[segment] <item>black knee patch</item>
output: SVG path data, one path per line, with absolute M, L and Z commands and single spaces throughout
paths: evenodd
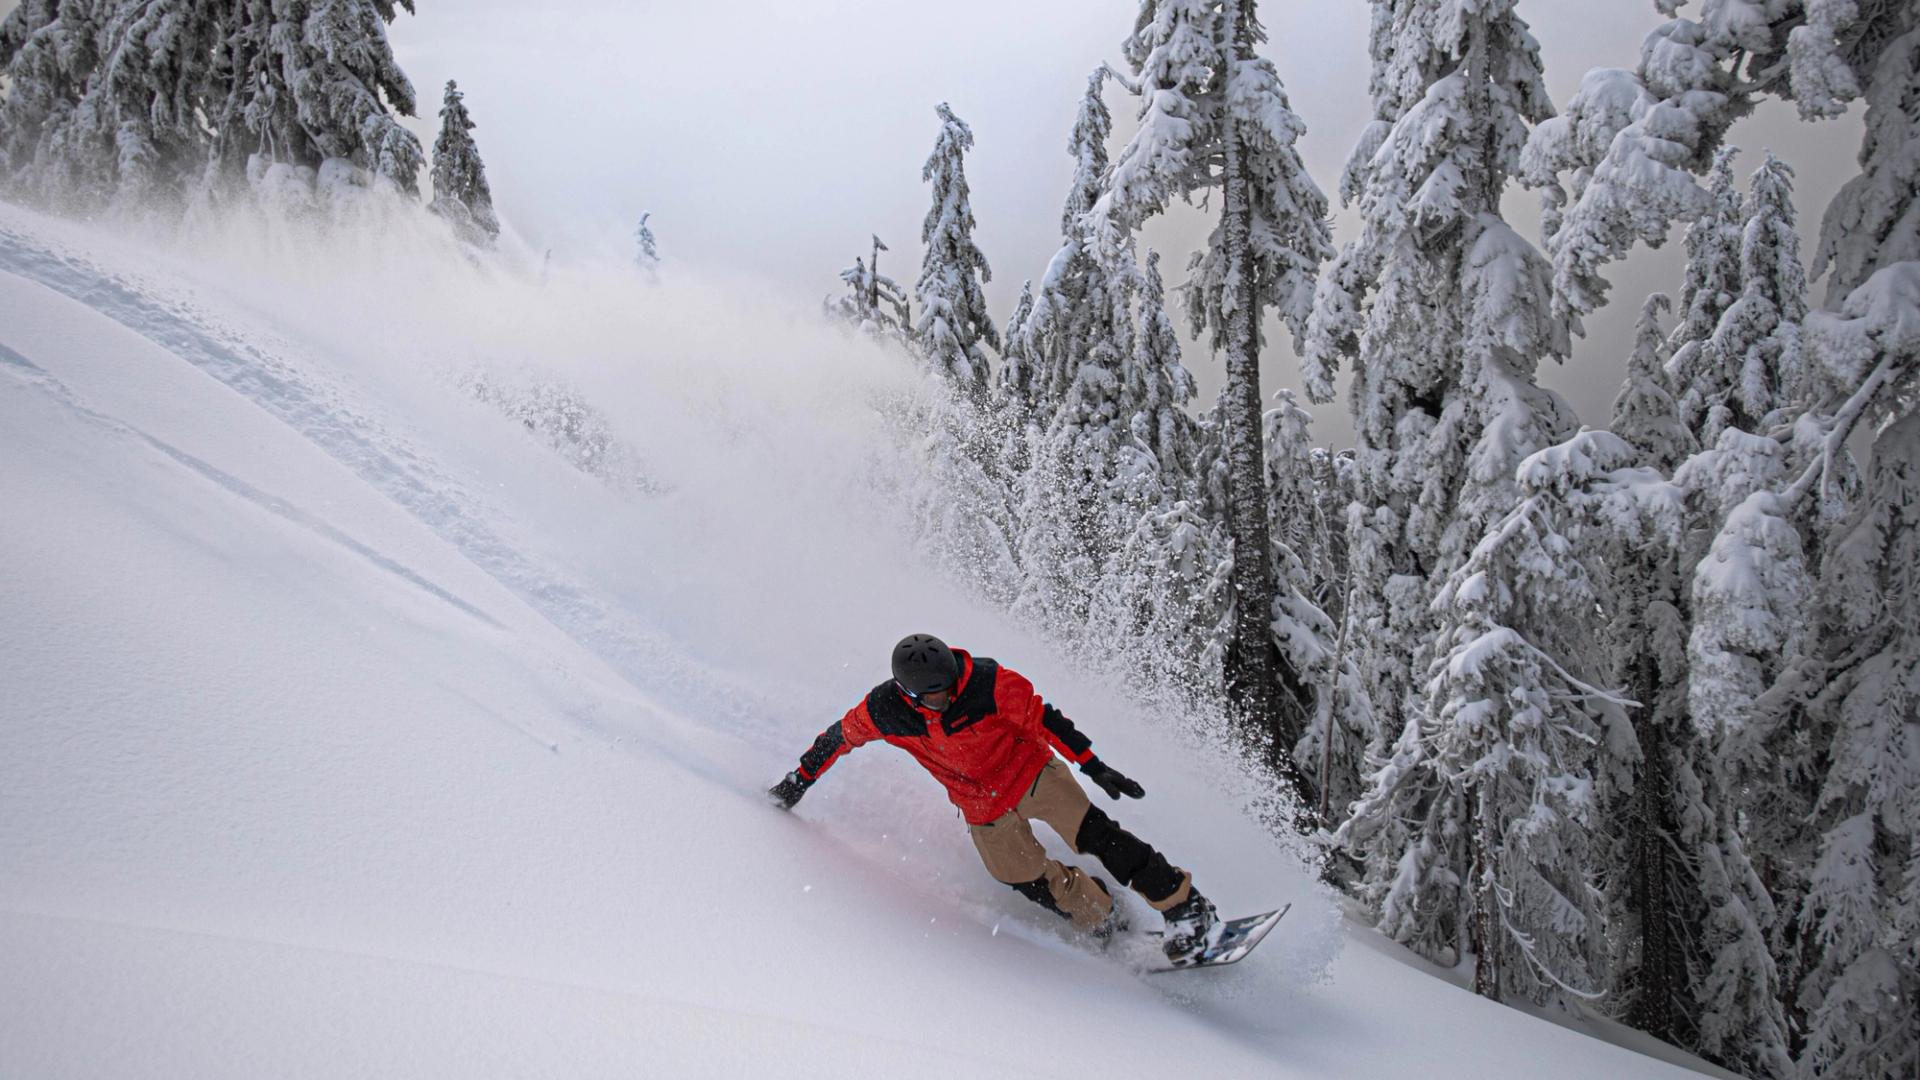
M 1118 825 L 1099 806 L 1089 807 L 1074 843 L 1078 850 L 1093 855 L 1103 863 L 1121 885 L 1132 887 L 1150 901 L 1156 902 L 1171 896 L 1180 887 L 1183 877 L 1160 853 Z
M 1058 906 L 1044 877 L 1029 882 L 1013 883 L 1010 887 L 1046 909 L 1064 918 L 1071 917 Z

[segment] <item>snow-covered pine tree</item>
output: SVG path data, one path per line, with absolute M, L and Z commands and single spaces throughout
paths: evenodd
M 1814 810 L 1820 848 L 1798 918 L 1812 964 L 1800 988 L 1802 999 L 1812 1003 L 1801 1070 L 1808 1077 L 1911 1075 L 1920 1068 L 1920 1038 L 1912 1006 L 1920 997 L 1920 957 L 1913 932 L 1920 844 L 1920 413 L 1909 412 L 1883 429 L 1875 440 L 1867 489 L 1855 515 L 1836 536 L 1825 569 L 1825 597 L 1835 635 L 1828 645 L 1827 682 L 1812 704 L 1834 730 L 1828 769 Z
M 1915 227 L 1876 218 L 1885 230 L 1866 229 L 1823 251 L 1822 264 L 1869 276 L 1862 280 L 1835 272 L 1827 294 L 1839 311 L 1809 314 L 1803 330 L 1804 389 L 1772 420 L 1776 477 L 1731 515 L 1714 541 L 1715 556 L 1777 572 L 1796 566 L 1779 554 L 1790 538 L 1821 591 L 1816 603 L 1804 597 L 1805 583 L 1746 582 L 1749 599 L 1774 585 L 1781 596 L 1760 613 L 1739 611 L 1750 630 L 1743 639 L 1694 629 L 1696 667 L 1703 648 L 1723 655 L 1723 686 L 1736 704 L 1764 682 L 1729 757 L 1741 797 L 1736 803 L 1761 882 L 1778 908 L 1771 939 L 1785 1002 L 1796 1032 L 1836 1021 L 1843 1029 L 1875 1011 L 1874 990 L 1821 966 L 1837 874 L 1857 850 L 1858 827 L 1818 812 L 1828 794 L 1848 785 L 1843 711 L 1821 706 L 1824 694 L 1853 661 L 1857 635 L 1843 613 L 1861 598 L 1833 595 L 1846 574 L 1836 566 L 1835 529 L 1853 496 L 1855 469 L 1846 443 L 1858 426 L 1884 432 L 1915 411 L 1920 345 L 1910 328 L 1920 316 L 1920 261 L 1913 260 Z M 1907 6 L 1863 12 L 1863 32 L 1890 36 L 1874 45 L 1880 60 L 1857 82 L 1866 87 L 1868 137 L 1861 156 L 1862 174 L 1837 196 L 1828 221 L 1843 220 L 1870 204 L 1869 216 L 1916 203 L 1913 119 L 1920 106 L 1920 13 Z M 1831 1059 L 1809 1042 L 1799 1048 L 1803 1071 L 1831 1067 Z M 1797 288 L 1797 261 L 1789 251 L 1772 277 Z M 1883 894 L 1897 890 L 1894 871 L 1877 882 Z M 1898 511 L 1863 506 L 1855 513 L 1869 517 Z M 1882 485 L 1867 496 L 1884 499 L 1891 489 Z M 1696 600 L 1710 579 L 1696 575 Z
M 1669 343 L 1669 369 L 1680 417 L 1701 444 L 1711 446 L 1729 422 L 1728 406 L 1736 379 L 1719 348 L 1715 333 L 1725 312 L 1740 293 L 1740 257 L 1743 217 L 1731 166 L 1738 149 L 1727 146 L 1716 153 L 1709 177 L 1707 210 L 1689 225 L 1685 240 L 1687 254 L 1681 296 L 1681 315 Z
M 1642 755 L 1630 786 L 1615 792 L 1607 804 L 1601 846 L 1611 952 L 1609 1005 L 1625 1022 L 1677 1045 L 1696 1048 L 1700 1013 L 1696 989 L 1710 961 L 1702 948 L 1707 905 L 1695 850 L 1710 837 L 1706 789 L 1698 771 L 1704 746 L 1691 725 L 1686 706 L 1687 593 L 1682 587 L 1677 526 L 1670 540 L 1615 534 L 1617 556 L 1607 561 L 1615 601 L 1604 631 L 1612 679 L 1634 703 L 1627 711 Z M 1669 346 L 1658 317 L 1673 306 L 1668 295 L 1655 293 L 1643 304 L 1624 386 L 1615 401 L 1610 430 L 1632 447 L 1634 464 L 1649 471 L 1649 480 L 1665 478 L 1697 446 L 1679 415 L 1666 365 Z
M 932 204 L 922 226 L 923 264 L 914 294 L 922 312 L 915 330 L 915 343 L 930 364 L 978 401 L 983 401 L 989 373 L 987 347 L 999 348 L 999 335 L 986 309 L 982 287 L 990 278 L 990 267 L 973 240 L 974 222 L 963 158 L 973 144 L 972 130 L 944 102 L 935 108 L 942 124 L 935 145 L 923 168 L 922 179 L 932 186 Z
M 995 375 L 995 384 L 1002 402 L 1023 415 L 1030 413 L 1033 407 L 1036 388 L 1037 358 L 1027 338 L 1026 328 L 1034 307 L 1032 280 L 1024 281 L 1013 311 L 1003 331 L 1002 362 Z
M 1298 338 L 1308 309 L 1315 271 L 1331 252 L 1325 198 L 1307 175 L 1294 145 L 1305 127 L 1291 110 L 1274 65 L 1256 52 L 1266 36 L 1257 19 L 1255 0 L 1142 0 L 1136 27 L 1123 46 L 1141 96 L 1140 127 L 1113 165 L 1107 189 L 1087 216 L 1102 259 L 1113 265 L 1133 249 L 1133 232 L 1175 198 L 1218 188 L 1222 213 L 1206 248 L 1195 256 L 1188 301 L 1196 332 L 1226 354 L 1225 447 L 1232 481 L 1226 521 L 1234 545 L 1232 631 L 1225 672 L 1227 691 L 1255 736 L 1269 748 L 1270 763 L 1303 798 L 1311 798 L 1293 767 L 1290 753 L 1313 714 L 1313 690 L 1287 664 L 1271 630 L 1276 590 L 1269 551 L 1259 380 L 1263 312 L 1275 309 Z
M 434 146 L 432 176 L 434 198 L 429 208 L 450 222 L 458 236 L 471 243 L 488 246 L 498 237 L 500 229 L 481 157 L 471 134 L 475 127 L 455 81 L 450 79 L 446 85 L 441 112 L 442 127 Z
M 1807 1010 L 1808 1038 L 1800 1062 L 1804 1076 L 1838 1076 L 1907 1072 L 1920 1065 L 1920 1035 L 1911 1023 L 1913 994 L 1920 983 L 1920 949 L 1915 946 L 1919 907 L 1915 811 L 1920 739 L 1914 702 L 1920 691 L 1920 646 L 1912 632 L 1916 451 L 1920 411 L 1920 260 L 1911 258 L 1912 224 L 1849 239 L 1832 256 L 1837 291 L 1851 274 L 1871 274 L 1845 293 L 1837 311 L 1811 313 L 1806 324 L 1807 352 L 1823 394 L 1814 425 L 1821 437 L 1785 499 L 1818 494 L 1853 430 L 1863 422 L 1876 432 L 1868 483 L 1851 518 L 1827 541 L 1822 569 L 1822 650 L 1799 684 L 1812 690 L 1810 709 L 1832 735 L 1809 823 L 1821 835 L 1797 921 L 1809 963 L 1798 1000 Z M 1892 132 L 1885 113 L 1920 110 L 1920 30 L 1887 48 L 1887 61 L 1868 90 L 1870 128 L 1891 135 L 1890 142 L 1870 139 L 1861 179 L 1842 195 L 1856 202 L 1868 191 L 1915 206 L 1911 154 L 1920 141 L 1913 132 Z M 1905 89 L 1888 91 L 1881 76 Z
M 1007 443 L 1004 419 L 995 413 L 989 394 L 988 347 L 999 348 L 999 337 L 986 308 L 982 288 L 991 273 L 972 236 L 974 224 L 963 158 L 974 142 L 970 128 L 944 102 L 935 108 L 942 125 L 921 177 L 932 186 L 932 203 L 923 224 L 924 255 L 915 293 L 921 314 L 909 344 L 937 376 L 922 454 L 931 483 L 916 496 L 920 535 L 933 558 L 991 601 L 1011 605 L 1022 577 L 1015 547 L 1018 534 L 1014 481 L 1002 456 Z
M 1639 464 L 1666 476 L 1697 449 L 1697 440 L 1680 416 L 1674 381 L 1668 367 L 1673 343 L 1661 330 L 1659 317 L 1673 308 L 1671 297 L 1664 293 L 1653 293 L 1644 303 L 1636 325 L 1635 344 L 1628 362 L 1625 382 L 1614 402 L 1610 430 L 1626 440 L 1639 454 Z
M 1101 94 L 1107 73 L 1103 66 L 1090 76 L 1066 149 L 1075 164 L 1061 220 L 1062 244 L 1050 260 L 1018 329 L 1019 341 L 1008 343 L 1031 367 L 1029 400 L 1040 436 L 1031 442 L 1020 507 L 1022 565 L 1026 574 L 1015 610 L 1076 640 L 1101 629 L 1089 618 L 1091 605 L 1102 594 L 1098 576 L 1143 514 L 1163 512 L 1151 447 L 1135 444 L 1134 419 L 1155 407 L 1149 400 L 1183 372 L 1175 342 L 1168 371 L 1159 352 L 1140 363 L 1133 314 L 1134 295 L 1145 283 L 1129 252 L 1110 265 L 1095 256 L 1083 217 L 1105 191 L 1111 119 Z
M 1371 740 L 1371 706 L 1357 673 L 1339 648 L 1339 627 L 1331 611 L 1342 610 L 1344 583 L 1331 558 L 1339 546 L 1334 533 L 1343 529 L 1344 502 L 1336 508 L 1325 497 L 1327 455 L 1312 444 L 1311 415 L 1300 406 L 1293 390 L 1281 389 L 1263 419 L 1270 530 L 1277 592 L 1274 607 L 1274 632 L 1291 666 L 1320 687 L 1313 716 L 1291 750 L 1296 768 L 1314 793 L 1316 811 L 1323 823 L 1336 805 L 1343 809 L 1359 796 L 1364 752 Z
M 1811 797 L 1800 777 L 1811 767 L 1812 742 L 1766 696 L 1793 657 L 1802 653 L 1810 619 L 1811 586 L 1801 535 L 1790 520 L 1791 506 L 1778 493 L 1786 472 L 1786 449 L 1776 440 L 1728 427 L 1713 448 L 1693 456 L 1676 471 L 1675 484 L 1687 494 L 1694 536 L 1711 539 L 1705 552 L 1690 548 L 1681 567 L 1691 566 L 1687 693 L 1689 714 L 1712 759 L 1709 805 L 1722 861 L 1703 864 L 1704 893 L 1710 904 L 1703 946 L 1712 958 L 1700 987 L 1700 1049 L 1706 1056 L 1749 1074 L 1784 1077 L 1790 1069 L 1784 981 L 1778 938 L 1781 893 L 1797 893 L 1808 855 L 1804 824 Z
M 1080 367 L 1103 341 L 1118 357 L 1118 339 L 1126 337 L 1126 290 L 1134 287 L 1137 273 L 1130 247 L 1110 264 L 1098 258 L 1087 234 L 1084 215 L 1104 193 L 1109 164 L 1106 144 L 1113 124 L 1101 93 L 1109 72 L 1103 65 L 1090 75 L 1066 149 L 1075 163 L 1060 223 L 1062 242 L 1041 276 L 1030 313 L 1021 321 L 1022 349 L 1033 357 L 1032 400 L 1041 413 L 1049 418 L 1072 386 Z
M 1713 335 L 1713 347 L 1734 379 L 1724 408 L 1726 423 L 1752 431 L 1766 431 L 1784 420 L 1783 411 L 1806 400 L 1805 372 L 1801 352 L 1801 323 L 1807 311 L 1805 267 L 1801 261 L 1792 202 L 1792 170 L 1770 153 L 1751 179 L 1740 243 L 1740 292 L 1722 315 Z
M 1135 316 L 1130 351 L 1121 360 L 1122 395 L 1132 438 L 1118 480 L 1128 502 L 1137 507 L 1158 507 L 1193 496 L 1199 428 L 1186 409 L 1198 390 L 1192 376 L 1182 362 L 1178 335 L 1166 309 L 1164 283 L 1159 268 L 1159 254 L 1149 249 L 1134 304 Z
M 1033 450 L 1043 439 L 1046 418 L 1035 401 L 1037 359 L 1024 329 L 1035 305 L 1031 280 L 1023 282 L 1021 293 L 1003 332 L 1002 361 L 993 378 L 995 392 L 988 410 L 996 419 L 996 429 L 999 436 L 998 465 L 1007 479 L 1014 496 L 1016 546 L 1024 535 L 1026 526 L 1020 512 L 1033 459 Z
M 1697 450 L 1693 432 L 1679 417 L 1666 351 L 1686 337 L 1685 325 L 1663 338 L 1656 317 L 1670 305 L 1658 293 L 1645 304 L 1625 386 L 1615 405 L 1613 430 L 1633 447 L 1641 477 L 1621 479 L 1613 487 L 1658 504 L 1657 513 L 1630 512 L 1616 499 L 1596 505 L 1618 554 L 1607 563 L 1611 582 L 1606 634 L 1614 677 L 1636 703 L 1629 713 L 1642 756 L 1630 787 L 1609 800 L 1602 876 L 1608 893 L 1607 919 L 1613 950 L 1611 1007 L 1629 1023 L 1683 1047 L 1759 1075 L 1778 1075 L 1783 1067 L 1787 1024 L 1776 997 L 1781 979 L 1768 947 L 1775 909 L 1755 872 L 1734 813 L 1733 774 L 1722 763 L 1723 740 L 1696 728 L 1691 716 L 1688 647 L 1693 621 L 1692 579 L 1704 553 L 1699 545 L 1716 531 L 1719 508 L 1698 491 L 1689 510 L 1682 487 L 1663 481 Z M 1719 258 L 1709 246 L 1694 246 L 1706 258 Z M 1689 267 L 1689 281 L 1702 280 L 1701 268 Z
M 871 262 L 857 257 L 853 266 L 841 271 L 840 276 L 848 291 L 846 295 L 825 304 L 827 313 L 870 336 L 904 345 L 909 341 L 912 331 L 909 302 L 905 292 L 894 279 L 879 272 L 878 265 L 880 253 L 889 250 L 877 235 L 872 235 Z
M 1597 309 L 1606 299 L 1604 268 L 1638 242 L 1659 245 L 1673 222 L 1698 218 L 1707 208 L 1706 196 L 1689 175 L 1704 172 L 1729 127 L 1767 95 L 1793 99 L 1806 119 L 1835 116 L 1873 79 L 1888 46 L 1913 28 L 1920 16 L 1908 0 L 1707 0 L 1696 19 L 1677 14 L 1680 3 L 1662 0 L 1661 10 L 1672 17 L 1646 37 L 1637 69 L 1598 68 L 1586 75 L 1563 120 L 1538 127 L 1526 155 L 1526 182 L 1545 189 L 1547 248 L 1554 261 L 1556 304 L 1574 318 Z
M 1131 455 L 1131 417 L 1123 397 L 1121 361 L 1132 342 L 1112 332 L 1126 333 L 1128 294 L 1122 290 L 1101 297 L 1112 307 L 1103 322 L 1107 332 L 1089 342 L 1090 351 L 1073 367 L 1073 377 L 1034 444 L 1021 495 L 1019 548 L 1023 577 L 1015 611 L 1072 639 L 1085 635 L 1095 585 L 1119 540 L 1144 508 L 1122 502 L 1122 461 Z
M 1443 632 L 1426 687 L 1433 719 L 1429 766 L 1447 779 L 1435 806 L 1457 798 L 1465 834 L 1470 943 L 1475 959 L 1475 992 L 1500 1000 L 1512 994 L 1543 1002 L 1559 991 L 1596 999 L 1605 993 L 1603 899 L 1593 877 L 1593 836 L 1605 797 L 1624 783 L 1628 765 L 1640 756 L 1620 698 L 1597 684 L 1604 675 L 1595 619 L 1568 615 L 1611 608 L 1599 562 L 1612 541 L 1573 509 L 1585 487 L 1627 463 L 1633 454 L 1623 441 L 1605 433 L 1588 433 L 1530 456 L 1518 468 L 1521 498 L 1493 527 L 1435 594 Z M 1423 841 L 1436 847 L 1450 838 L 1428 831 Z
M 71 128 L 57 136 L 66 141 L 77 185 L 72 194 L 77 208 L 90 209 L 109 202 L 123 211 L 150 205 L 169 211 L 182 207 L 187 189 L 206 157 L 207 138 L 198 113 L 207 92 L 219 30 L 218 5 L 199 0 L 122 0 L 109 6 L 100 35 L 101 60 L 71 118 Z
M 399 124 L 394 115 L 414 116 L 415 92 L 394 57 L 385 31 L 400 7 L 412 12 L 412 0 L 243 0 L 228 26 L 220 62 L 232 89 L 222 109 L 222 125 L 239 120 L 245 130 L 222 130 L 223 156 L 235 167 L 255 153 L 265 162 L 312 170 L 331 160 L 343 160 L 380 178 L 409 195 L 416 195 L 424 154 L 418 138 Z
M 99 5 L 93 0 L 27 0 L 0 21 L 0 73 L 7 86 L 5 101 L 0 103 L 0 174 L 17 193 L 65 209 L 78 191 L 83 200 L 89 194 L 81 179 L 102 172 L 96 149 L 79 138 L 75 115 L 99 65 Z
M 1382 932 L 1432 958 L 1453 963 L 1468 942 L 1468 836 L 1501 836 L 1505 819 L 1478 821 L 1472 815 L 1501 812 L 1499 800 L 1477 790 L 1480 774 L 1448 772 L 1438 754 L 1479 711 L 1449 708 L 1459 695 L 1429 698 L 1428 676 L 1444 691 L 1450 651 L 1513 616 L 1433 599 L 1521 499 L 1514 473 L 1521 460 L 1572 432 L 1571 410 L 1533 380 L 1539 361 L 1568 354 L 1567 326 L 1551 314 L 1550 267 L 1498 216 L 1499 198 L 1530 125 L 1549 115 L 1535 42 L 1510 2 L 1484 5 L 1470 14 L 1424 0 L 1375 0 L 1373 28 L 1375 120 L 1357 146 L 1343 182 L 1343 197 L 1359 204 L 1363 229 L 1322 279 L 1302 354 L 1308 389 L 1320 401 L 1331 397 L 1334 372 L 1343 360 L 1352 367 L 1359 493 L 1350 519 L 1349 554 L 1354 578 L 1350 631 L 1379 722 L 1374 759 L 1382 763 L 1338 837 L 1364 866 L 1363 894 L 1379 908 Z M 1476 887 L 1481 898 L 1518 882 L 1497 879 Z M 1541 872 L 1571 881 L 1572 867 L 1545 867 Z M 1518 655 L 1511 670 L 1531 678 Z
M 635 261 L 642 269 L 650 274 L 656 272 L 661 261 L 655 237 L 649 223 L 651 212 L 643 212 L 637 224 L 635 235 L 636 248 Z
M 1196 392 L 1192 378 L 1181 362 L 1178 336 L 1167 312 L 1158 252 L 1148 251 L 1135 300 L 1131 351 L 1121 359 L 1119 397 L 1125 432 L 1111 482 L 1118 551 L 1092 590 L 1094 599 L 1088 622 L 1089 639 L 1109 655 L 1126 655 L 1128 667 L 1143 672 L 1158 692 L 1171 684 L 1190 694 L 1203 696 L 1220 686 L 1219 653 L 1210 647 L 1220 631 L 1230 559 L 1220 519 L 1205 519 L 1197 472 L 1201 465 L 1203 431 L 1184 408 Z M 1209 556 L 1219 561 L 1210 569 L 1199 564 Z M 1175 545 L 1174 549 L 1154 549 L 1155 542 Z
M 1905 4 L 1909 28 L 1888 42 L 1866 82 L 1865 134 L 1859 157 L 1861 172 L 1843 187 L 1826 210 L 1812 273 L 1816 278 L 1830 269 L 1826 299 L 1829 307 L 1837 307 L 1879 269 L 1904 261 L 1920 260 L 1920 111 L 1920 34 L 1912 26 L 1919 17 Z M 1893 28 L 1883 15 L 1880 23 L 1869 22 L 1857 28 L 1860 33 L 1884 34 Z

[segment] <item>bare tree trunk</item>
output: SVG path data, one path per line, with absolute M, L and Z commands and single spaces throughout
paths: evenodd
M 1490 820 L 1495 812 L 1489 799 L 1476 797 L 1471 792 L 1468 797 L 1477 803 L 1476 825 L 1472 832 L 1468 879 L 1471 899 L 1470 944 L 1475 956 L 1473 989 L 1475 993 L 1497 1001 L 1503 999 L 1499 967 L 1499 931 L 1492 854 L 1499 837 L 1497 822 Z
M 1231 309 L 1227 313 L 1226 381 L 1223 412 L 1230 487 L 1228 514 L 1233 556 L 1232 583 L 1235 601 L 1227 683 L 1231 700 L 1245 711 L 1249 721 L 1268 726 L 1277 715 L 1275 698 L 1276 677 L 1269 648 L 1272 597 L 1274 589 L 1266 508 L 1267 492 L 1260 432 L 1259 372 L 1248 264 L 1250 198 L 1237 135 L 1230 131 L 1226 141 L 1223 228 Z
M 1668 833 L 1665 808 L 1673 782 L 1669 773 L 1664 729 L 1653 716 L 1660 691 L 1654 658 L 1644 653 L 1636 666 L 1635 687 L 1646 722 L 1635 725 L 1645 761 L 1633 796 L 1633 809 L 1626 823 L 1631 897 L 1637 920 L 1639 943 L 1634 996 L 1625 1015 L 1629 1023 L 1667 1042 L 1677 1042 L 1678 1034 L 1674 1003 L 1690 991 L 1684 960 L 1679 951 L 1677 923 L 1685 916 L 1671 906 L 1668 872 L 1672 841 Z

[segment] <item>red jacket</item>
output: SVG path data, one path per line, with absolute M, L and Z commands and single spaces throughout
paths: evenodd
M 949 706 L 941 712 L 916 705 L 890 680 L 872 689 L 865 699 L 822 733 L 800 761 L 799 774 L 812 783 L 849 750 L 875 740 L 884 740 L 904 749 L 942 784 L 969 824 L 986 824 L 1009 812 L 1027 793 L 1056 750 L 1075 764 L 1093 759 L 1090 743 L 1059 710 L 1042 702 L 1028 679 L 996 663 L 955 649 L 962 670 Z

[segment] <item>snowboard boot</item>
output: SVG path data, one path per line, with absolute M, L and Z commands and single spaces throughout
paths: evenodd
M 1103 948 L 1109 945 L 1114 937 L 1127 931 L 1131 926 L 1117 899 L 1112 898 L 1112 893 L 1103 880 L 1097 876 L 1089 875 L 1090 880 L 1109 896 L 1111 904 L 1108 914 L 1101 924 L 1089 932 L 1089 936 Z
M 1162 913 L 1165 923 L 1163 950 L 1170 959 L 1178 959 L 1211 945 L 1218 939 L 1221 927 L 1213 904 L 1196 890 L 1190 888 L 1188 899 Z

